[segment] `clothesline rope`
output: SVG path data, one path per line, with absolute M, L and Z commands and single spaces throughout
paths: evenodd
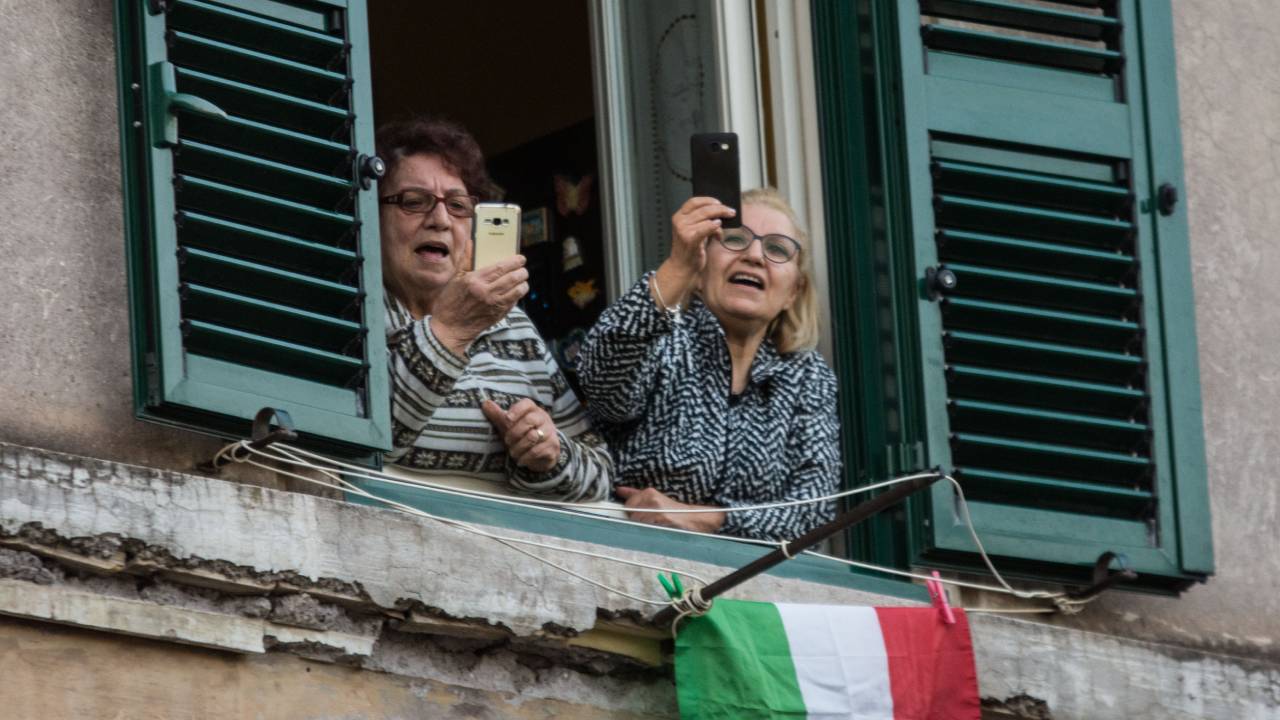
M 376 501 L 410 514 L 428 519 L 490 539 L 596 587 L 632 600 L 654 606 L 667 606 L 670 601 L 645 598 L 623 590 L 609 586 L 520 547 L 524 545 L 573 554 L 577 554 L 641 568 L 679 574 L 696 580 L 705 585 L 706 579 L 694 573 L 686 571 L 609 555 L 488 532 L 468 523 L 434 515 L 402 503 L 375 495 L 339 477 L 332 471 L 315 466 L 295 457 L 290 457 L 286 449 L 284 457 L 246 446 L 249 453 L 280 462 L 293 462 L 317 471 L 330 478 L 334 482 L 327 482 L 296 473 L 283 470 L 249 458 L 233 457 L 234 461 L 243 463 L 277 473 L 312 484 L 344 490 Z
M 534 508 L 540 511 L 582 516 L 584 512 L 580 504 L 536 498 L 521 497 L 518 501 L 499 494 L 440 486 L 424 481 L 410 481 L 282 443 L 275 443 L 265 450 L 252 447 L 247 440 L 226 445 L 218 452 L 218 458 L 252 465 L 309 483 L 350 492 L 405 512 L 488 538 L 603 590 L 649 605 L 674 605 L 683 617 L 689 614 L 679 602 L 651 600 L 607 585 L 518 546 L 524 545 L 585 556 L 638 567 L 683 575 L 705 585 L 707 581 L 696 574 L 591 551 L 581 550 L 488 532 L 468 523 L 431 514 L 414 507 L 382 497 L 344 479 L 341 475 L 384 482 L 405 487 L 426 488 L 448 495 L 485 499 L 502 504 Z M 963 520 L 985 565 L 1000 586 L 942 578 L 943 584 L 1011 595 L 1023 599 L 1053 601 L 1055 608 L 973 608 L 978 612 L 1077 612 L 1095 598 L 1073 599 L 1062 592 L 1017 590 L 1008 583 L 994 566 L 974 527 L 962 486 L 953 477 L 943 474 L 941 478 L 950 482 L 956 489 Z M 725 510 L 740 511 L 823 502 L 937 475 L 934 471 L 895 478 L 818 498 L 737 507 Z M 635 521 L 590 514 L 593 519 L 699 536 L 722 541 L 777 547 L 777 542 L 733 537 L 640 523 Z M 823 560 L 880 573 L 926 581 L 934 577 L 805 550 L 802 554 Z M 272 467 L 251 458 L 255 455 L 274 461 L 316 471 L 329 478 L 329 482 Z M 626 508 L 627 511 L 674 512 L 655 509 Z M 329 466 L 318 465 L 313 459 Z

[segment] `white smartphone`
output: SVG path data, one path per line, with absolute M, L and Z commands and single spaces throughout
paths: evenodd
M 519 205 L 507 203 L 480 203 L 476 205 L 473 226 L 473 257 L 472 270 L 483 268 L 518 254 L 520 246 L 521 210 Z

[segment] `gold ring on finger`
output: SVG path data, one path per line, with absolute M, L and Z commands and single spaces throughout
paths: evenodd
M 543 430 L 539 428 L 535 428 L 535 432 L 539 443 L 546 439 L 547 436 Z

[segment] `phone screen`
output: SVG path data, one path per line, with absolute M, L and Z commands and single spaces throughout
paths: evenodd
M 518 205 L 503 203 L 481 203 L 476 206 L 476 212 L 473 223 L 473 259 L 472 270 L 487 267 L 518 254 L 520 249 L 519 245 L 521 220 L 521 210 Z
M 693 195 L 712 197 L 736 211 L 735 217 L 723 219 L 722 227 L 735 228 L 741 226 L 741 192 L 739 166 L 738 139 L 736 133 L 699 133 L 691 136 L 690 144 L 692 168 Z

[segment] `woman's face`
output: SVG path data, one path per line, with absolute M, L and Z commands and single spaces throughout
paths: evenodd
M 783 264 L 766 259 L 762 242 L 754 239 L 744 250 L 734 251 L 727 248 L 717 239 L 713 239 L 706 245 L 707 261 L 702 278 L 702 297 L 705 304 L 727 326 L 750 332 L 761 330 L 795 301 L 800 287 L 801 277 L 798 254 Z M 797 233 L 785 214 L 768 206 L 748 204 L 742 208 L 743 232 L 748 228 L 756 235 L 782 234 L 793 238 Z
M 470 243 L 472 219 L 453 216 L 447 212 L 445 203 L 437 201 L 430 212 L 423 214 L 408 213 L 396 205 L 386 204 L 380 205 L 380 221 L 384 283 L 405 301 L 411 302 L 423 296 L 431 297 L 460 271 L 470 267 Z M 399 162 L 389 181 L 380 184 L 380 195 L 387 196 L 410 190 L 416 190 L 442 197 L 468 193 L 465 183 L 437 155 L 418 155 L 407 156 Z

